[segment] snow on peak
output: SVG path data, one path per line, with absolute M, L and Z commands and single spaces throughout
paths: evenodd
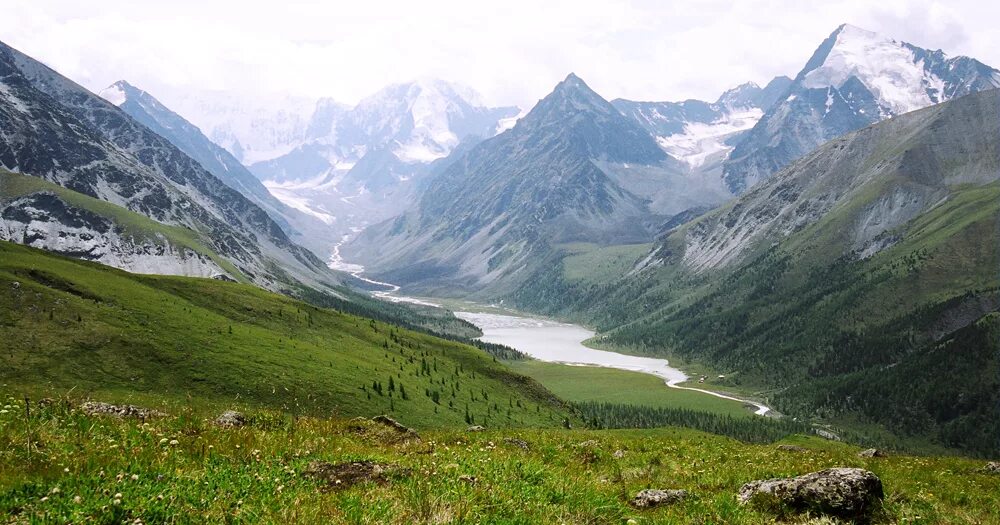
M 835 41 L 822 64 L 805 74 L 802 85 L 807 88 L 841 87 L 852 77 L 857 77 L 877 98 L 881 106 L 890 114 L 901 114 L 939 102 L 942 94 L 937 89 L 943 82 L 924 68 L 923 60 L 917 60 L 913 50 L 903 43 L 845 23 L 835 33 Z M 933 99 L 929 92 L 935 94 Z
M 120 85 L 125 81 L 120 81 L 100 91 L 98 95 L 112 104 L 116 106 L 121 106 L 127 99 L 127 95 Z
M 763 115 L 763 111 L 759 108 L 749 108 L 738 111 L 733 111 L 710 123 L 694 122 L 685 123 L 684 132 L 667 136 L 656 137 L 658 144 L 670 155 L 686 163 L 692 168 L 697 168 L 701 166 L 713 155 L 731 150 L 732 146 L 727 145 L 725 141 L 733 134 L 752 128 Z

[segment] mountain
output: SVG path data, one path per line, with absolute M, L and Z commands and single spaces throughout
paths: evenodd
M 396 216 L 414 200 L 421 182 L 430 171 L 431 164 L 446 157 L 463 142 L 475 142 L 495 135 L 502 120 L 516 116 L 520 110 L 512 107 L 490 108 L 482 103 L 478 94 L 467 88 L 435 79 L 421 79 L 413 82 L 391 85 L 350 108 L 326 98 L 320 100 L 306 126 L 303 141 L 286 154 L 251 164 L 250 168 L 278 198 L 329 223 L 334 238 L 350 235 L 368 225 Z
M 114 105 L 97 96 L 13 48 L 0 43 L 0 130 L 0 167 L 42 179 L 87 197 L 111 203 L 164 225 L 186 229 L 195 240 L 226 261 L 216 269 L 234 279 L 244 279 L 272 290 L 294 290 L 303 284 L 329 290 L 343 279 L 307 250 L 293 243 L 265 211 L 209 173 L 195 160 Z M 33 244 L 59 251 L 63 235 L 79 236 L 79 222 L 96 216 L 72 210 L 74 199 L 42 189 L 36 190 L 49 196 L 33 199 L 33 205 L 52 205 L 37 216 L 46 222 L 30 234 Z M 94 223 L 85 236 L 107 235 L 112 230 Z M 185 273 L 185 262 L 178 258 L 168 273 Z M 7 225 L 0 232 L 8 239 L 15 228 Z M 72 224 L 60 221 L 65 217 L 74 217 Z M 118 253 L 129 250 L 129 246 L 116 247 Z M 110 237 L 98 244 L 115 243 Z
M 546 257 L 557 256 L 559 245 L 579 242 L 605 244 L 649 241 L 664 219 L 692 207 L 721 201 L 724 188 L 715 193 L 685 178 L 686 169 L 663 151 L 650 134 L 571 74 L 510 129 L 449 159 L 449 165 L 431 179 L 415 208 L 403 216 L 369 228 L 342 252 L 351 260 L 370 265 L 372 270 L 393 282 L 471 290 L 508 288 L 529 278 Z
M 787 90 L 735 147 L 723 168 L 726 185 L 735 193 L 742 192 L 828 140 L 882 120 L 979 91 L 1000 86 L 1000 72 L 974 59 L 962 56 L 950 57 L 940 50 L 928 50 L 845 24 L 837 28 L 818 48 Z
M 325 254 L 329 249 L 330 240 L 323 221 L 286 205 L 273 196 L 261 182 L 229 152 L 211 141 L 195 126 L 165 106 L 149 93 L 133 86 L 125 81 L 118 81 L 98 94 L 120 108 L 134 119 L 159 135 L 165 138 L 225 184 L 238 191 L 249 200 L 267 212 L 269 216 L 279 224 L 288 236 L 317 253 Z
M 696 100 L 688 100 L 680 102 L 638 102 L 621 99 L 613 100 L 612 104 L 625 115 L 632 118 L 651 133 L 665 150 L 674 157 L 684 161 L 693 169 L 698 169 L 723 159 L 744 131 L 749 130 L 789 87 L 792 81 L 787 76 L 773 78 L 763 89 L 753 82 L 746 83 L 725 92 L 713 103 Z
M 1000 293 L 996 271 L 1000 260 L 1000 90 L 983 91 L 889 119 L 830 141 L 726 205 L 667 233 L 649 250 L 598 284 L 570 278 L 567 268 L 558 266 L 510 299 L 519 306 L 557 312 L 568 310 L 604 331 L 603 344 L 640 352 L 665 354 L 708 364 L 728 378 L 726 384 L 765 391 L 778 410 L 795 415 L 845 418 L 882 426 L 898 434 L 980 453 L 998 453 L 1000 353 Z
M 246 166 L 286 154 L 305 142 L 310 119 L 316 109 L 317 99 L 307 97 L 263 95 L 241 96 L 229 91 L 192 90 L 186 92 L 172 93 L 169 99 L 164 100 L 165 104 L 199 128 L 211 141 L 227 150 L 240 162 Z

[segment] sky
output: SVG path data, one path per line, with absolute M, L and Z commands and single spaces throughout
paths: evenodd
M 845 22 L 927 48 L 971 56 L 1000 67 L 1000 3 L 977 0 L 871 0 L 669 1 L 644 0 L 605 2 L 548 0 L 458 1 L 412 0 L 319 1 L 111 0 L 0 0 L 0 38 L 95 92 L 122 78 L 165 101 L 204 90 L 222 91 L 245 100 L 270 100 L 273 96 L 326 97 L 351 105 L 389 84 L 427 76 L 465 84 L 481 93 L 486 104 L 529 107 L 572 71 L 604 97 L 643 100 L 714 99 L 724 90 L 750 80 L 762 85 L 777 75 L 794 76 L 826 36 Z

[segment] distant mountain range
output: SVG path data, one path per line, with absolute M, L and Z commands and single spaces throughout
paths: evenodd
M 450 281 L 469 291 L 497 283 L 526 282 L 560 244 L 579 242 L 606 244 L 648 241 L 668 217 L 686 210 L 722 203 L 728 195 L 722 187 L 688 177 L 685 165 L 667 154 L 648 131 L 589 88 L 580 78 L 571 74 L 511 129 L 450 158 L 447 166 L 431 179 L 420 201 L 408 213 L 370 229 L 343 250 L 344 255 L 370 265 L 377 274 L 397 282 L 442 285 Z

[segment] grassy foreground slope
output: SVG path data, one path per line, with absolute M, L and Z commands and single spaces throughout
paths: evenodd
M 50 395 L 73 390 L 74 396 L 155 404 L 168 400 L 188 399 L 190 403 L 217 406 L 230 404 L 282 409 L 290 412 L 349 416 L 388 413 L 416 427 L 462 425 L 470 420 L 491 426 L 559 424 L 566 415 L 552 395 L 530 379 L 514 373 L 479 349 L 313 305 L 250 286 L 208 279 L 138 275 L 5 242 L 0 246 L 0 382 L 16 391 Z
M 799 452 L 779 450 L 773 445 L 751 445 L 689 430 L 593 431 L 550 429 L 510 429 L 473 433 L 443 429 L 421 432 L 422 441 L 399 442 L 398 434 L 369 425 L 360 433 L 355 422 L 338 419 L 283 418 L 263 413 L 247 414 L 259 422 L 240 429 L 221 429 L 204 420 L 215 415 L 182 409 L 177 403 L 163 407 L 173 415 L 144 422 L 87 416 L 60 402 L 44 408 L 33 406 L 30 420 L 25 417 L 24 403 L 0 391 L 0 514 L 10 523 L 316 523 L 412 524 L 419 523 L 588 523 L 723 523 L 737 525 L 775 523 L 775 514 L 737 505 L 735 495 L 742 484 L 755 479 L 795 475 L 834 466 L 855 466 L 873 470 L 885 484 L 886 500 L 874 523 L 951 524 L 1000 523 L 996 494 L 1000 493 L 1000 476 L 978 473 L 984 462 L 960 458 L 894 457 L 866 459 L 856 457 L 857 448 L 808 438 L 786 440 L 807 449 Z M 315 460 L 336 463 L 367 460 L 394 465 L 396 473 L 383 483 L 365 482 L 330 486 L 302 475 Z M 679 505 L 653 510 L 635 510 L 627 504 L 637 491 L 648 487 L 687 489 L 692 496 Z M 805 523 L 804 517 L 794 517 L 785 523 Z

